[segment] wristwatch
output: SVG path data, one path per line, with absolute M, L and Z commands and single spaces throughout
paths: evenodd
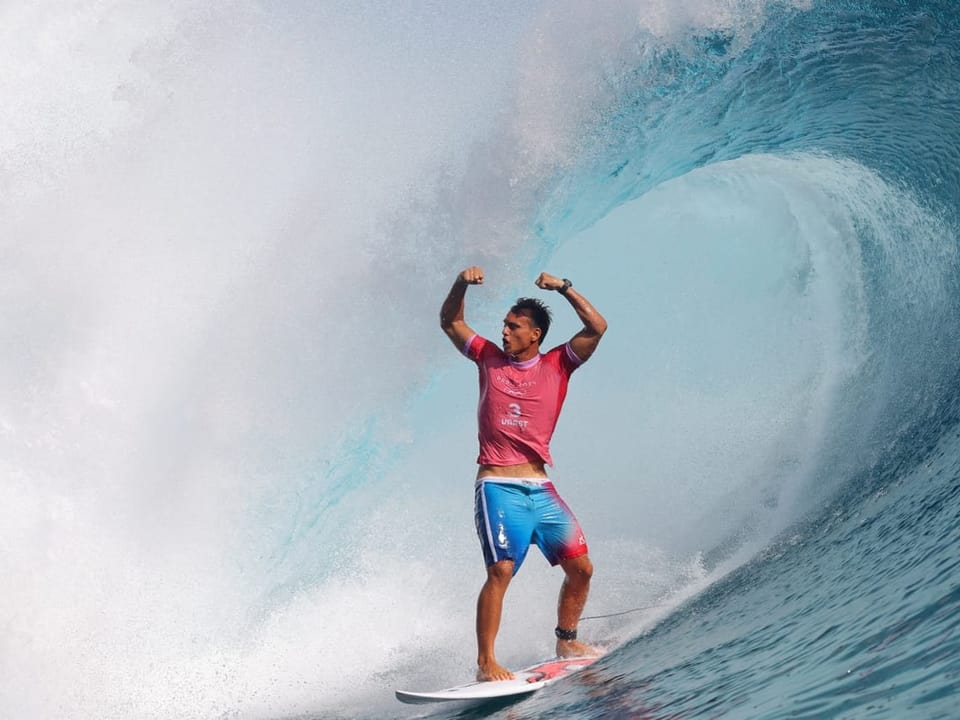
M 569 288 L 573 286 L 573 284 L 568 278 L 563 278 L 563 283 L 561 287 L 556 290 L 561 294 L 565 295 Z

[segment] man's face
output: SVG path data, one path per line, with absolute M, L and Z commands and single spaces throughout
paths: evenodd
M 502 345 L 504 352 L 521 360 L 531 359 L 539 351 L 538 341 L 542 333 L 541 329 L 534 326 L 530 317 L 523 313 L 517 314 L 509 312 L 504 319 L 502 334 Z

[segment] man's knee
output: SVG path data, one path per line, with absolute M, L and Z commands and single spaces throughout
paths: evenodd
M 588 556 L 584 555 L 564 562 L 562 566 L 568 578 L 577 582 L 589 582 L 593 573 L 593 566 Z
M 500 585 L 504 585 L 510 582 L 513 576 L 514 562 L 511 560 L 501 560 L 491 565 L 487 566 L 487 576 L 490 581 Z

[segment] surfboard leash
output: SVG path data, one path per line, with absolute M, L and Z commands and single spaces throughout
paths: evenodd
M 617 617 L 641 611 L 664 607 L 667 605 L 662 603 L 653 605 L 639 607 L 623 611 L 613 613 L 589 616 L 581 616 L 579 621 L 602 619 Z

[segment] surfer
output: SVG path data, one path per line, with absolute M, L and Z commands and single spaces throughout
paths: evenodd
M 565 573 L 558 602 L 556 637 L 556 655 L 566 657 L 598 654 L 595 648 L 577 639 L 577 625 L 587 598 L 593 569 L 580 525 L 549 479 L 545 467 L 552 464 L 549 443 L 562 407 L 570 375 L 592 355 L 607 327 L 605 319 L 573 286 L 571 281 L 542 272 L 534 283 L 541 289 L 558 292 L 567 300 L 584 325 L 569 341 L 544 353 L 539 352 L 551 324 L 550 310 L 538 299 L 520 298 L 504 317 L 500 346 L 476 334 L 463 319 L 467 286 L 483 284 L 484 271 L 475 265 L 460 272 L 440 310 L 441 327 L 459 351 L 479 365 L 480 395 L 478 418 L 480 450 L 475 490 L 475 521 L 488 572 L 477 602 L 478 681 L 511 679 L 514 675 L 495 660 L 494 643 L 500 624 L 504 595 L 511 580 L 520 567 L 531 544 L 536 543 L 551 565 L 560 565 Z

